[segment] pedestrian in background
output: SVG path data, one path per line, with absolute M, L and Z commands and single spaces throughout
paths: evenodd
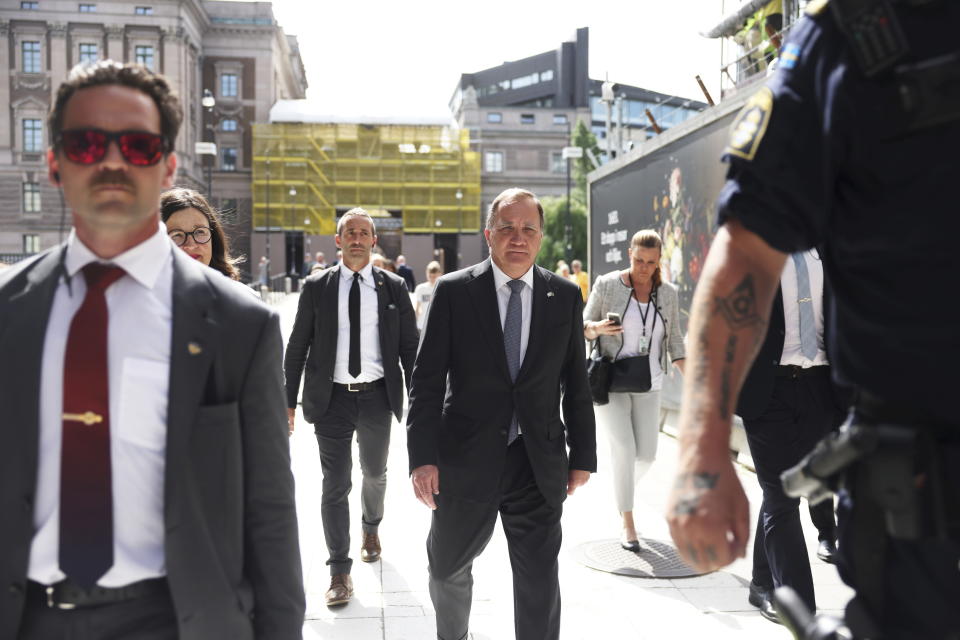
M 646 368 L 635 383 L 628 379 L 618 381 L 618 371 L 624 371 L 619 377 L 626 378 L 635 374 L 614 366 L 613 384 L 608 404 L 596 407 L 597 420 L 606 431 L 610 442 L 615 495 L 622 522 L 620 541 L 623 548 L 635 552 L 641 550 L 633 516 L 635 484 L 649 469 L 655 459 L 660 427 L 660 392 L 664 374 L 669 372 L 671 361 L 682 373 L 685 354 L 685 348 L 679 324 L 679 300 L 677 287 L 661 279 L 660 262 L 662 240 L 654 230 L 642 230 L 633 235 L 628 252 L 630 267 L 603 275 L 597 279 L 584 311 L 584 337 L 588 340 L 599 340 L 599 353 L 607 359 Z
M 579 260 L 573 260 L 571 264 L 571 277 L 576 284 L 580 287 L 583 301 L 586 302 L 589 294 L 589 276 L 587 272 L 582 269 L 582 262 Z
M 219 214 L 212 208 L 204 196 L 195 190 L 183 188 L 176 188 L 164 192 L 161 196 L 161 219 L 166 225 L 168 235 L 174 243 L 190 256 L 233 280 L 238 281 L 241 275 L 235 265 L 243 260 L 230 255 L 229 242 L 224 232 Z
M 427 280 L 417 286 L 414 292 L 415 308 L 417 319 L 417 325 L 418 331 L 422 331 L 424 322 L 428 312 L 432 300 L 434 288 L 437 280 L 442 274 L 442 269 L 438 261 L 431 261 L 426 268 L 426 276 Z
M 416 279 L 413 271 L 406 263 L 405 257 L 402 255 L 398 255 L 395 262 L 395 272 L 403 278 L 409 291 L 412 292 L 416 289 Z

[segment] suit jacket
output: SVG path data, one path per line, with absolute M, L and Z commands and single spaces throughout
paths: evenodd
M 332 392 L 338 337 L 338 312 L 341 266 L 337 265 L 312 276 L 305 281 L 301 292 L 294 326 L 288 342 L 284 363 L 286 382 L 287 407 L 296 407 L 302 373 L 306 367 L 303 396 L 303 410 L 306 421 L 316 423 L 327 410 Z M 387 393 L 391 409 L 399 421 L 402 415 L 404 395 L 404 373 L 408 382 L 416 354 L 418 338 L 415 315 L 404 280 L 394 274 L 373 266 L 373 272 L 377 290 L 380 346 Z
M 165 556 L 167 577 L 175 606 L 181 640 L 301 638 L 305 606 L 280 364 L 282 344 L 277 313 L 238 289 L 223 276 L 174 249 L 172 337 L 171 350 L 164 491 Z M 0 273 L 0 393 L 3 414 L 0 435 L 0 528 L 0 581 L 8 595 L 0 600 L 0 640 L 14 640 L 21 617 L 33 528 L 33 501 L 38 463 L 41 360 L 48 316 L 60 274 L 61 247 Z
M 404 264 L 397 267 L 397 274 L 405 281 L 408 291 L 412 292 L 416 286 L 416 281 L 413 270 L 408 265 Z
M 486 502 L 496 497 L 507 453 L 507 429 L 516 410 L 530 462 L 539 489 L 549 503 L 560 504 L 565 497 L 569 468 L 596 471 L 596 447 L 594 414 L 586 375 L 581 296 L 579 286 L 540 267 L 534 267 L 532 309 L 527 350 L 515 383 L 510 381 L 491 261 L 444 276 L 437 282 L 413 373 L 408 418 L 408 451 L 411 470 L 430 463 L 439 466 L 440 492 Z

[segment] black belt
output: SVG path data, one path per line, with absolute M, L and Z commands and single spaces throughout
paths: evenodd
M 86 590 L 68 578 L 52 585 L 45 585 L 29 580 L 27 584 L 27 601 L 48 607 L 66 610 L 110 604 L 148 596 L 170 593 L 166 578 L 157 578 L 138 581 L 122 587 L 113 588 L 96 586 Z
M 349 392 L 366 392 L 371 391 L 377 388 L 385 386 L 385 381 L 383 377 L 379 379 L 371 382 L 351 383 L 346 384 L 334 383 L 334 387 Z
M 825 373 L 829 371 L 829 367 L 825 365 L 814 366 L 806 368 L 796 365 L 777 365 L 774 370 L 775 377 L 781 377 L 796 378 L 803 377 Z

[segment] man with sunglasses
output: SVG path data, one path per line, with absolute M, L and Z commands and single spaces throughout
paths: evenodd
M 280 333 L 276 313 L 238 292 L 228 281 L 174 247 L 159 219 L 160 192 L 173 184 L 177 160 L 173 151 L 182 112 L 166 80 L 142 67 L 105 61 L 75 68 L 59 89 L 50 116 L 49 173 L 72 213 L 73 229 L 66 243 L 5 271 L 0 279 L 0 362 L 0 399 L 4 420 L 0 435 L 0 549 L 0 579 L 8 594 L 0 602 L 0 640 L 130 638 L 233 639 L 302 637 L 304 602 L 292 479 L 285 425 Z

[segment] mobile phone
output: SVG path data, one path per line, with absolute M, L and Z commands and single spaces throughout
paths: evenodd
M 610 322 L 615 325 L 621 325 L 621 318 L 620 314 L 612 312 L 608 312 L 606 318 Z

